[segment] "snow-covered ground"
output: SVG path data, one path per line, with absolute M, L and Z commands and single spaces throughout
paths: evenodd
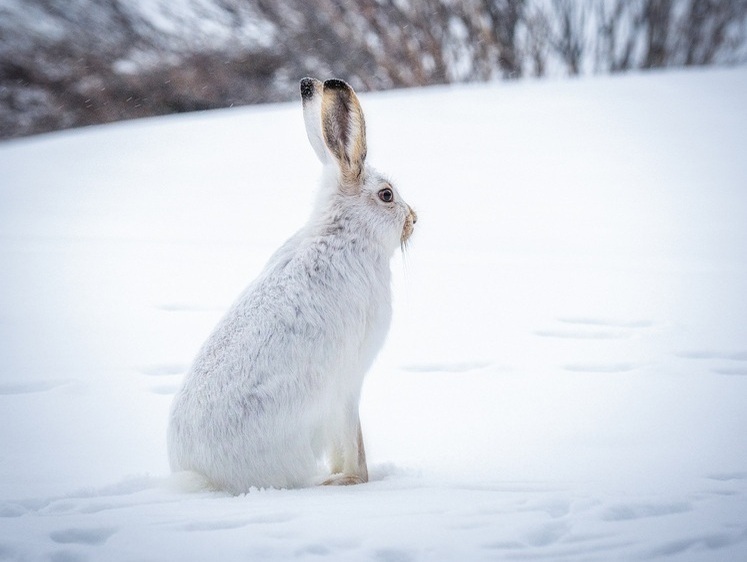
M 501 84 L 364 95 L 371 163 L 390 175 L 421 218 L 408 253 L 394 258 L 395 318 L 387 344 L 367 379 L 361 406 L 373 481 L 358 487 L 255 491 L 240 497 L 191 490 L 168 475 L 164 433 L 170 400 L 195 352 L 220 316 L 275 248 L 306 220 L 320 168 L 305 137 L 300 104 L 247 108 L 125 123 L 0 144 L 0 560 L 108 561 L 325 559 L 397 561 L 494 559 L 734 561 L 747 556 L 747 68 L 555 82 Z

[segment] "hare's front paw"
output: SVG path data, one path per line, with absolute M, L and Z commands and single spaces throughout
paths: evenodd
M 362 477 L 357 475 L 343 474 L 336 474 L 322 483 L 322 485 L 327 486 L 342 486 L 362 484 L 366 482 Z

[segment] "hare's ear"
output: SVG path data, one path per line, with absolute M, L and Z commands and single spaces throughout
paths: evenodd
M 347 189 L 355 189 L 359 184 L 361 175 L 363 171 L 367 148 L 364 117 L 359 101 L 352 88 L 342 80 L 326 80 L 323 85 L 323 90 L 321 112 L 322 129 L 324 141 L 329 151 L 335 159 L 339 167 L 341 183 Z
M 323 136 L 322 129 L 322 118 L 321 120 L 323 86 L 322 82 L 313 78 L 303 78 L 300 83 L 300 89 L 303 107 L 303 112 L 305 125 L 308 138 L 317 156 L 324 165 L 332 163 L 332 158 L 326 147 Z

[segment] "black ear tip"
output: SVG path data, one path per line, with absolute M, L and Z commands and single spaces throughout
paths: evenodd
M 307 77 L 301 80 L 300 85 L 300 90 L 302 99 L 305 100 L 311 99 L 313 97 L 315 90 L 314 85 L 315 79 Z
M 352 89 L 345 81 L 338 79 L 329 79 L 324 82 L 324 88 L 334 90 L 341 90 L 352 91 Z

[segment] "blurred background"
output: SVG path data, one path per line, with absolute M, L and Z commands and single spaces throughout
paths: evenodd
M 531 77 L 560 77 L 670 67 L 742 64 L 747 61 L 747 0 L 158 0 L 0 0 L 0 140 L 56 130 L 133 118 L 293 99 L 297 94 L 297 82 L 302 76 L 342 77 L 360 91 Z

